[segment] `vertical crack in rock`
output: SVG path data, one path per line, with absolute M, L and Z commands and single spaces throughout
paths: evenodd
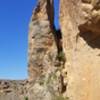
M 52 4 L 50 0 L 47 0 L 47 11 L 48 19 L 50 23 L 50 27 L 52 31 L 55 41 L 57 49 L 57 57 L 56 57 L 58 61 L 59 65 L 57 66 L 61 67 L 61 71 L 64 67 L 66 59 L 65 56 L 63 49 L 63 47 L 62 34 L 61 29 L 56 29 L 54 23 L 54 18 L 55 14 L 54 9 L 54 2 L 53 0 Z M 66 90 L 66 85 L 64 83 L 64 78 L 62 74 L 62 72 L 60 72 L 60 77 L 59 75 L 61 86 L 59 88 L 60 93 L 64 93 Z
M 60 93 L 64 93 L 66 90 L 66 85 L 64 83 L 64 78 L 62 72 L 63 68 L 64 70 L 66 60 L 65 55 L 63 49 L 63 44 L 62 37 L 62 33 L 60 29 L 56 30 L 54 26 L 53 29 L 53 33 L 54 35 L 57 48 L 57 57 L 56 58 L 58 62 L 58 67 L 60 67 L 60 78 L 59 76 L 61 85 L 59 89 Z

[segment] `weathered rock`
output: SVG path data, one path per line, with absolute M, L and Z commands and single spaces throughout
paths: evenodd
M 100 51 L 100 10 L 99 6 L 100 4 L 100 0 L 66 0 L 61 0 L 61 6 L 60 20 L 63 37 L 63 45 L 67 61 L 65 65 L 65 69 L 67 70 L 67 80 L 66 77 L 64 79 L 68 81 L 67 90 L 65 94 L 64 93 L 65 97 L 67 95 L 70 99 L 71 100 L 99 100 L 100 96 L 99 94 L 100 90 L 100 83 L 99 85 L 100 79 L 100 72 L 99 74 L 100 66 L 100 55 L 99 57 Z
M 100 90 L 100 72 L 99 74 L 100 66 L 100 12 L 100 0 L 60 0 L 60 20 L 61 32 L 62 38 L 57 38 L 57 32 L 54 27 L 54 13 L 53 0 L 39 0 L 38 4 L 32 15 L 29 28 L 29 49 L 28 47 L 29 55 L 29 63 L 28 68 L 29 76 L 28 81 L 3 81 L 5 80 L 0 81 L 0 100 L 20 100 L 24 99 L 35 100 L 99 100 L 100 96 L 99 94 Z M 61 50 L 58 54 L 58 50 L 60 45 L 62 52 Z M 59 57 L 59 60 L 56 58 Z
M 29 80 L 35 80 L 33 79 L 39 76 L 43 73 L 46 73 L 47 70 L 49 70 L 54 67 L 54 64 L 57 53 L 57 49 L 55 43 L 54 37 L 52 32 L 50 20 L 48 16 L 48 13 L 50 17 L 50 19 L 53 15 L 52 16 L 53 12 L 53 8 L 50 6 L 53 4 L 52 0 L 50 0 L 51 5 L 49 5 L 47 4 L 47 0 L 42 0 L 42 1 L 40 0 L 37 7 L 33 13 L 30 24 L 29 39 L 29 67 L 28 65 L 29 69 Z M 52 9 L 50 13 L 52 14 L 50 15 L 49 13 L 50 12 L 48 12 L 50 8 Z
M 57 72 L 59 72 L 58 68 L 56 67 L 55 66 L 57 54 L 57 48 L 56 44 L 53 30 L 54 18 L 53 0 L 39 0 L 38 6 L 36 8 L 33 13 L 30 24 L 29 39 L 29 74 L 29 78 L 30 84 L 28 84 L 28 92 L 27 94 L 29 98 L 29 100 L 54 100 L 55 96 L 59 94 L 59 90 L 58 92 L 60 86 L 59 81 L 59 76 L 61 75 L 57 75 Z M 35 83 L 34 81 L 35 79 Z
M 13 81 L 9 80 L 0 80 L 0 100 L 23 100 L 25 98 L 27 91 L 27 90 L 26 86 L 28 81 L 27 80 L 19 81 L 15 81 L 11 80 Z

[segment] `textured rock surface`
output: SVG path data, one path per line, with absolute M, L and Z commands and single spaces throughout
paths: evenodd
M 13 81 L 7 80 L 0 80 L 0 100 L 24 100 L 25 97 L 27 92 L 27 88 L 26 85 L 28 82 L 27 80 L 19 81 L 15 81 L 11 80 Z
M 100 64 L 100 0 L 61 0 L 61 7 L 60 18 L 63 40 L 63 45 L 67 60 L 66 64 L 65 65 L 65 71 L 66 69 L 68 74 L 67 76 L 68 84 L 66 93 L 63 95 L 67 95 L 70 99 L 71 100 L 99 100 L 100 96 L 99 94 L 100 90 L 100 71 L 99 73 L 100 67 L 99 68 Z M 66 81 L 66 76 L 65 79 Z
M 54 19 L 54 15 L 53 0 L 39 0 L 38 4 L 32 15 L 29 28 L 29 49 L 28 47 L 29 55 L 29 63 L 28 67 L 29 77 L 27 82 L 27 80 L 23 81 L 7 81 L 1 80 L 0 83 L 0 100 L 22 100 L 26 99 L 33 100 L 99 100 L 100 96 L 99 94 L 100 90 L 100 55 L 100 0 L 60 0 L 60 23 L 62 35 L 62 39 L 57 39 L 56 31 L 53 24 Z M 62 52 L 58 53 L 59 44 L 62 45 L 62 46 L 64 53 Z M 60 56 L 60 61 L 56 58 Z M 63 59 L 66 58 L 66 60 Z
M 56 56 L 57 58 L 57 48 L 55 40 L 54 31 L 56 31 L 52 28 L 54 28 L 54 15 L 53 0 L 40 0 L 36 8 L 33 13 L 30 24 L 29 39 L 29 67 L 28 65 L 29 71 L 29 80 L 30 82 L 35 80 L 35 83 L 30 85 L 29 83 L 28 87 L 29 85 L 28 94 L 30 100 L 54 100 L 52 99 L 56 100 L 56 95 L 57 97 L 60 91 L 61 91 L 60 87 L 61 87 L 59 82 L 60 82 L 59 76 L 60 78 L 60 70 L 56 67 L 60 65 L 59 64 L 57 61 Z M 31 95 L 34 94 L 33 96 Z
M 52 14 L 50 16 L 49 11 L 48 9 L 51 9 L 51 12 L 50 13 L 53 13 L 53 8 L 51 6 L 53 2 L 51 1 L 53 0 L 50 0 L 51 5 L 47 5 L 47 0 L 40 0 L 37 7 L 33 13 L 30 24 L 29 39 L 29 67 L 28 65 L 29 69 L 29 80 L 33 80 L 35 78 L 39 76 L 43 73 L 45 73 L 49 70 L 50 71 L 54 66 L 54 62 L 56 57 L 57 51 L 54 38 L 52 31 L 50 27 L 50 23 L 48 15 L 49 13 L 50 18 L 53 20 Z

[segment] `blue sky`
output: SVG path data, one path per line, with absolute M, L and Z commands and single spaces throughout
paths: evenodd
M 31 15 L 32 15 L 32 11 L 36 4 L 37 4 L 37 0 L 5 0 L 1 0 L 0 3 L 0 79 L 26 79 L 27 77 L 27 57 L 28 37 L 28 27 Z M 55 16 L 57 20 L 55 20 L 56 27 L 58 28 L 59 27 L 58 23 L 57 19 L 58 20 L 57 12 L 56 13 L 56 15 Z M 55 4 L 57 5 L 59 0 L 55 0 Z M 55 6 L 56 11 L 58 10 L 57 6 Z

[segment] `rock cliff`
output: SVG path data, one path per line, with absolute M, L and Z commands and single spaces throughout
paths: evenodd
M 65 65 L 65 69 L 66 69 L 68 74 L 67 77 L 68 83 L 67 90 L 65 94 L 66 95 L 72 100 L 99 100 L 100 96 L 99 98 L 100 84 L 99 85 L 100 80 L 100 73 L 99 75 L 100 66 L 99 68 L 100 62 L 100 55 L 99 57 L 100 51 L 100 9 L 100 0 L 61 0 L 61 4 L 60 2 L 61 7 L 60 15 L 60 20 L 63 37 L 63 45 L 67 60 L 66 64 Z M 66 76 L 65 79 L 66 81 Z
M 56 30 L 54 23 L 54 1 L 52 0 L 39 0 L 37 6 L 33 12 L 30 23 L 29 28 L 29 34 L 28 41 L 29 45 L 28 50 L 29 57 L 28 58 L 28 69 L 29 77 L 27 80 L 21 81 L 11 81 L 1 80 L 0 83 L 0 100 L 54 100 L 99 100 L 100 96 L 99 94 L 100 90 L 100 72 L 99 74 L 100 66 L 100 12 L 100 0 L 60 0 L 60 7 L 59 18 L 60 26 L 61 26 L 59 30 Z

